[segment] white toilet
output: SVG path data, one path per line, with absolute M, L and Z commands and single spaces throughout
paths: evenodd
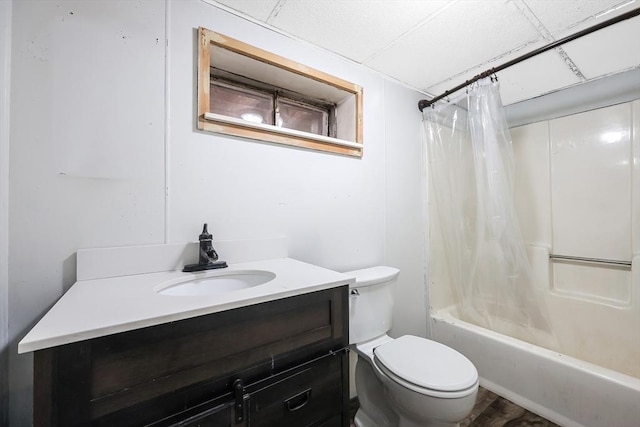
M 344 273 L 356 278 L 356 283 L 350 286 L 349 304 L 350 322 L 350 344 L 359 357 L 356 366 L 356 388 L 360 405 L 355 417 L 355 424 L 359 427 L 389 426 L 412 427 L 458 426 L 459 422 L 468 416 L 475 404 L 478 387 L 478 373 L 473 364 L 464 356 L 453 349 L 434 341 L 408 335 L 394 339 L 385 334 L 390 330 L 393 301 L 392 288 L 399 273 L 395 268 L 381 266 Z

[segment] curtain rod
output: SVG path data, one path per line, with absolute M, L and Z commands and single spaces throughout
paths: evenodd
M 477 75 L 452 89 L 445 91 L 444 93 L 429 100 L 423 99 L 418 102 L 418 107 L 420 111 L 429 106 L 455 92 L 479 80 L 490 76 L 500 71 L 532 57 L 557 47 L 561 45 L 609 26 L 636 16 L 640 15 L 640 7 L 605 21 L 553 42 L 507 62 L 497 67 L 489 69 Z

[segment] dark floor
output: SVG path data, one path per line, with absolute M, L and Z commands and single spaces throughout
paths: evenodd
M 480 387 L 477 396 L 476 404 L 470 415 L 460 423 L 460 427 L 559 427 L 558 425 L 522 408 L 506 399 L 499 396 L 486 389 Z M 351 405 L 352 426 L 354 426 L 353 421 L 353 417 L 357 409 L 357 401 L 355 398 Z
M 470 415 L 460 423 L 460 427 L 559 427 L 558 425 L 539 416 L 499 396 L 484 388 L 480 387 L 478 393 L 475 406 Z

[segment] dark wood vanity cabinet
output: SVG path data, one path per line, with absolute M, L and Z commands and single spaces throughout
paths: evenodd
M 348 426 L 348 316 L 347 285 L 330 289 L 107 336 L 37 351 L 34 357 L 34 426 L 155 426 L 203 427 L 208 426 Z

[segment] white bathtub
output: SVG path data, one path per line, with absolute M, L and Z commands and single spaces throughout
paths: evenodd
M 473 325 L 455 318 L 450 311 L 440 311 L 431 315 L 432 338 L 459 351 L 468 357 L 478 369 L 482 386 L 562 426 L 569 427 L 640 427 L 640 379 L 567 356 Z

